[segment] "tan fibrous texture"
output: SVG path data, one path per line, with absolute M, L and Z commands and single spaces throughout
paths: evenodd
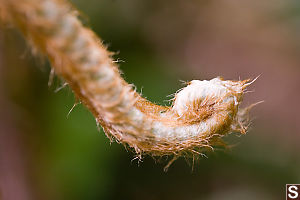
M 68 83 L 78 98 L 88 107 L 104 130 L 108 137 L 133 148 L 139 156 L 145 153 L 156 156 L 165 155 L 179 156 L 186 153 L 199 154 L 204 151 L 223 144 L 222 137 L 234 131 L 245 133 L 245 110 L 238 110 L 246 86 L 250 84 L 249 80 L 241 81 L 226 81 L 220 78 L 216 78 L 209 81 L 190 81 L 187 86 L 176 93 L 172 107 L 158 106 L 144 99 L 134 91 L 133 87 L 122 79 L 118 68 L 99 38 L 88 28 L 83 26 L 77 17 L 76 12 L 68 3 L 62 0 L 0 0 L 2 17 L 13 24 L 22 31 L 29 43 L 48 57 L 55 72 Z

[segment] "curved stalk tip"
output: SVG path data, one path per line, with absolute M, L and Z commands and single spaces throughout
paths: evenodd
M 132 87 L 121 78 L 117 65 L 111 58 L 111 53 L 106 50 L 101 41 L 89 28 L 83 26 L 69 4 L 62 0 L 1 0 L 1 11 L 5 11 L 5 17 L 17 26 L 32 44 L 48 57 L 56 74 L 64 78 L 79 99 L 88 107 L 104 130 L 107 136 L 114 139 L 135 149 L 138 156 L 147 153 L 155 156 L 170 155 L 179 156 L 186 153 L 201 154 L 204 150 L 211 149 L 217 145 L 223 145 L 222 137 L 234 131 L 245 133 L 247 124 L 245 116 L 247 112 L 239 108 L 246 87 L 251 84 L 250 80 L 238 81 L 228 81 L 218 78 L 207 81 L 193 80 L 176 94 L 171 107 L 158 106 L 141 97 Z

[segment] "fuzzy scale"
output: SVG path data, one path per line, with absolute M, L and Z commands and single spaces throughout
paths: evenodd
M 20 29 L 31 43 L 48 57 L 56 73 L 66 80 L 77 96 L 91 111 L 104 130 L 107 136 L 131 147 L 139 154 L 146 153 L 153 155 L 165 155 L 172 154 L 179 155 L 185 153 L 201 153 L 203 149 L 222 144 L 221 137 L 235 130 L 243 129 L 242 116 L 238 114 L 239 104 L 242 99 L 243 91 L 247 85 L 248 81 L 227 81 L 217 78 L 207 81 L 191 81 L 189 85 L 176 94 L 172 107 L 164 107 L 153 104 L 144 99 L 132 89 L 132 86 L 123 80 L 117 67 L 113 61 L 110 54 L 102 44 L 101 40 L 89 29 L 83 26 L 69 4 L 62 0 L 0 0 L 1 5 L 0 9 L 5 13 L 6 17 Z
M 222 101 L 234 101 L 233 103 L 237 105 L 238 103 L 236 99 L 238 95 L 243 93 L 243 89 L 242 85 L 234 84 L 232 84 L 232 81 L 225 81 L 219 78 L 215 78 L 209 81 L 205 80 L 202 81 L 196 80 L 191 81 L 188 86 L 181 90 L 176 96 L 173 107 L 172 109 L 181 116 L 186 112 L 188 111 L 188 105 L 197 100 L 203 100 L 208 97 L 217 97 L 215 98 L 227 97 Z M 233 96 L 232 90 L 237 94 Z

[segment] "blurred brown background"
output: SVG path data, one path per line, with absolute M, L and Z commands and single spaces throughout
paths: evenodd
M 244 107 L 262 100 L 266 101 L 252 110 L 253 122 L 248 135 L 240 137 L 230 136 L 226 139 L 235 146 L 231 151 L 217 152 L 208 155 L 208 159 L 202 157 L 193 166 L 191 160 L 180 159 L 173 164 L 167 173 L 162 172 L 168 161 L 166 157 L 156 160 L 146 156 L 141 164 L 132 160 L 135 154 L 116 143 L 110 143 L 101 130 L 97 130 L 95 121 L 87 109 L 79 105 L 66 117 L 74 102 L 73 93 L 67 88 L 54 92 L 62 83 L 57 77 L 51 87 L 47 86 L 50 67 L 45 58 L 33 56 L 30 48 L 18 32 L 7 25 L 1 25 L 0 34 L 0 193 L 4 199 L 82 200 L 113 199 L 173 199 L 203 199 L 207 200 L 224 199 L 285 199 L 285 183 L 300 183 L 300 119 L 299 115 L 300 109 L 300 2 L 295 0 L 188 0 L 184 1 L 134 0 L 73 0 L 74 5 L 82 11 L 81 19 L 97 33 L 109 47 L 110 51 L 121 52 L 114 57 L 124 61 L 120 63 L 125 79 L 136 86 L 148 99 L 159 104 L 168 105 L 167 96 L 182 87 L 179 80 L 210 79 L 219 76 L 229 79 L 246 79 L 261 76 L 250 88 L 252 92 L 245 95 Z

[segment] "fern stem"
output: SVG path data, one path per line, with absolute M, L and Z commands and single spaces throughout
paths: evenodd
M 191 81 L 188 86 L 177 93 L 172 107 L 158 106 L 146 100 L 133 90 L 132 85 L 126 83 L 120 75 L 118 67 L 111 57 L 112 53 L 107 50 L 95 33 L 85 26 L 79 21 L 73 8 L 63 0 L 1 0 L 1 9 L 6 19 L 11 21 L 16 27 L 20 29 L 30 43 L 48 57 L 55 72 L 65 80 L 77 96 L 90 110 L 103 128 L 107 136 L 131 147 L 140 155 L 145 152 L 154 155 L 164 155 L 173 154 L 177 156 L 187 152 L 194 153 L 209 149 L 216 145 L 222 145 L 221 138 L 232 131 L 244 130 L 244 119 L 238 110 L 246 86 L 250 84 L 249 80 L 241 81 L 226 81 L 220 78 L 216 78 L 209 81 Z

